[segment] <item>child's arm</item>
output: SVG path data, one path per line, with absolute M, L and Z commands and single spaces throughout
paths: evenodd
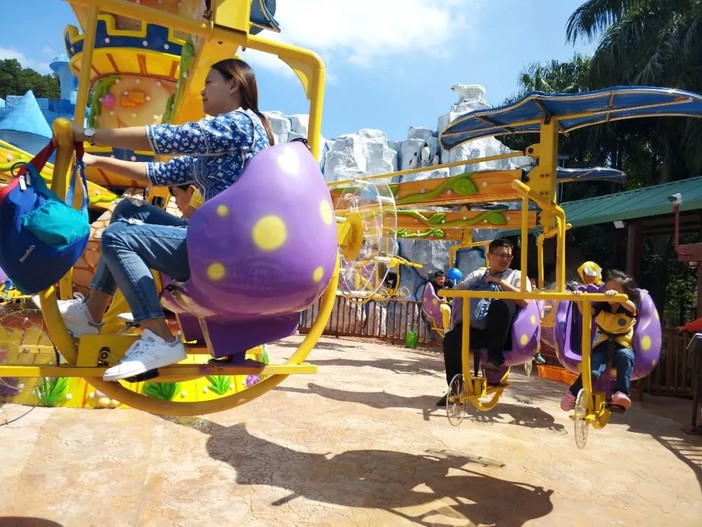
M 617 302 L 611 303 L 614 310 L 618 304 L 635 316 L 637 313 L 637 309 L 636 304 L 630 299 L 625 302 L 621 303 Z M 613 296 L 619 293 L 618 291 L 614 290 L 607 290 L 604 294 L 608 296 Z

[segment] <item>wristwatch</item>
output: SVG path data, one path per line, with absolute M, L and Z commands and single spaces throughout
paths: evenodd
M 95 136 L 96 130 L 93 128 L 89 127 L 84 129 L 84 137 L 87 142 L 92 146 L 95 146 Z

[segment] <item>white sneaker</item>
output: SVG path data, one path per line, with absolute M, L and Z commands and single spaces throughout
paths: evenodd
M 178 338 L 174 342 L 169 343 L 146 328 L 141 338 L 133 343 L 128 349 L 120 362 L 104 372 L 103 381 L 113 381 L 132 377 L 154 369 L 177 363 L 186 358 L 185 346 Z
M 97 324 L 92 321 L 85 305 L 85 299 L 83 295 L 79 293 L 74 293 L 74 299 L 68 300 L 57 300 L 59 311 L 64 323 L 70 333 L 77 337 L 86 334 L 98 334 L 102 324 Z M 32 299 L 35 305 L 41 309 L 41 303 L 38 295 L 34 295 Z

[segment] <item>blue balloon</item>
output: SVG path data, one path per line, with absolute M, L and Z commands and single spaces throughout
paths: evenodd
M 455 282 L 455 283 L 461 280 L 462 280 L 463 276 L 461 271 L 457 268 L 456 269 L 455 267 L 448 270 L 446 276 L 451 280 Z

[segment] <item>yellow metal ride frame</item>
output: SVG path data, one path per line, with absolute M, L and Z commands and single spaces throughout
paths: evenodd
M 277 56 L 293 69 L 301 82 L 310 103 L 309 114 L 308 144 L 314 156 L 318 158 L 325 74 L 323 61 L 311 51 L 260 37 L 249 33 L 251 2 L 244 0 L 213 0 L 211 17 L 198 20 L 123 0 L 70 0 L 84 27 L 83 48 L 75 115 L 76 122 L 84 122 L 97 20 L 101 12 L 125 16 L 147 23 L 155 23 L 202 39 L 180 106 L 174 110 L 174 122 L 182 122 L 203 117 L 192 112 L 200 104 L 192 104 L 193 97 L 199 98 L 209 64 L 223 58 L 233 57 L 238 49 L 252 49 Z M 153 398 L 131 390 L 123 383 L 102 381 L 104 362 L 99 366 L 99 356 L 109 349 L 109 365 L 121 357 L 138 334 L 84 335 L 76 342 L 68 332 L 59 314 L 56 289 L 52 287 L 40 293 L 42 311 L 51 341 L 63 359 L 59 365 L 0 365 L 0 378 L 80 377 L 85 379 L 107 396 L 130 406 L 157 414 L 172 415 L 197 415 L 221 411 L 250 401 L 278 385 L 290 374 L 316 373 L 316 366 L 303 362 L 318 340 L 332 311 L 338 282 L 338 265 L 325 292 L 317 320 L 295 352 L 285 363 L 254 367 L 226 368 L 226 375 L 260 374 L 261 381 L 242 391 L 217 399 L 193 402 L 178 402 Z M 54 122 L 54 133 L 58 148 L 51 189 L 60 197 L 65 197 L 73 153 L 72 123 L 64 118 Z M 181 364 L 160 369 L 159 382 L 190 380 L 222 373 L 222 369 L 202 364 Z M 60 281 L 60 297 L 70 299 L 72 291 L 70 273 Z M 187 348 L 188 354 L 208 354 L 207 348 L 192 346 Z

